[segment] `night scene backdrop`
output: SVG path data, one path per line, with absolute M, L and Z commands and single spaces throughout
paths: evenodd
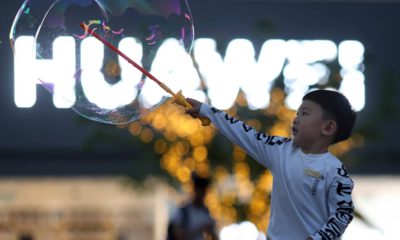
M 43 179 L 69 179 L 73 182 L 83 177 L 91 179 L 122 177 L 125 184 L 135 188 L 146 185 L 149 178 L 155 178 L 175 191 L 184 194 L 190 191 L 190 171 L 212 177 L 214 185 L 208 197 L 208 203 L 221 228 L 234 222 L 251 221 L 263 232 L 268 223 L 269 192 L 272 179 L 271 175 L 243 151 L 229 142 L 212 127 L 201 127 L 200 123 L 185 115 L 181 109 L 168 102 L 152 113 L 133 123 L 117 126 L 87 120 L 70 109 L 57 109 L 53 104 L 51 94 L 38 84 L 36 104 L 29 108 L 19 108 L 14 102 L 14 72 L 13 53 L 9 41 L 9 34 L 12 22 L 23 1 L 7 1 L 0 2 L 0 110 L 0 178 L 7 183 L 10 179 L 39 181 Z M 358 66 L 364 77 L 365 103 L 357 115 L 357 122 L 353 135 L 349 140 L 335 146 L 331 149 L 345 164 L 352 175 L 361 182 L 360 207 L 383 205 L 382 199 L 374 201 L 372 196 L 392 191 L 394 197 L 399 197 L 400 150 L 398 136 L 400 132 L 400 68 L 400 33 L 398 27 L 400 20 L 400 1 L 356 0 L 342 1 L 336 0 L 188 0 L 194 23 L 195 39 L 214 39 L 217 45 L 217 51 L 223 58 L 228 52 L 229 43 L 235 39 L 247 39 L 254 45 L 255 59 L 259 57 L 263 43 L 270 39 L 293 40 L 328 40 L 338 45 L 343 41 L 354 40 L 362 44 L 364 48 L 362 63 Z M 270 90 L 270 104 L 263 109 L 254 110 L 249 107 L 243 91 L 239 93 L 233 106 L 225 110 L 258 129 L 269 133 L 290 136 L 290 125 L 295 112 L 286 105 L 287 90 L 283 69 L 276 77 Z M 386 229 L 387 240 L 394 236 L 394 229 L 386 225 L 388 216 L 382 213 L 392 210 L 398 215 L 400 211 L 396 209 L 372 209 L 360 211 L 360 221 L 366 229 L 373 229 L 377 234 Z M 339 88 L 342 79 L 338 58 L 323 62 L 330 70 L 324 83 L 311 86 Z M 203 78 L 201 90 L 207 93 L 206 82 Z M 7 204 L 1 204 L 0 211 L 7 212 Z M 0 194 L 0 201 L 8 201 L 7 196 Z M 194 61 L 202 79 L 200 64 Z M 224 98 L 224 88 L 218 94 Z M 352 89 L 356 93 L 364 90 Z M 225 84 L 229 84 L 229 79 L 225 79 Z M 223 181 L 231 182 L 224 186 Z

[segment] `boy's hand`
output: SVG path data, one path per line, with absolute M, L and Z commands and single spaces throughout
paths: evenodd
M 190 115 L 194 118 L 199 118 L 199 119 L 202 123 L 203 126 L 209 126 L 211 123 L 210 119 L 207 119 L 209 118 L 199 116 L 199 114 L 202 103 L 199 102 L 193 99 L 187 98 L 186 98 L 183 96 L 181 91 L 180 91 L 174 95 L 174 99 L 173 102 L 184 107 L 186 109 L 186 113 Z
M 185 99 L 192 105 L 192 108 L 186 109 L 186 113 L 190 115 L 194 118 L 198 118 L 199 116 L 199 114 L 202 103 L 196 100 L 189 98 Z
M 194 118 L 198 118 L 201 122 L 203 126 L 209 126 L 211 123 L 210 119 L 207 118 L 199 115 L 201 106 L 202 106 L 202 103 L 198 101 L 193 99 L 187 98 L 186 100 L 191 106 L 191 108 L 187 108 L 186 111 L 186 113 L 190 115 Z

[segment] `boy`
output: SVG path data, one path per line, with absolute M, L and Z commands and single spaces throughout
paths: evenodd
M 339 239 L 353 218 L 353 205 L 351 195 L 353 183 L 342 163 L 334 156 L 328 152 L 328 147 L 332 144 L 348 139 L 351 134 L 355 122 L 356 116 L 345 96 L 336 91 L 322 90 L 316 90 L 305 95 L 292 126 L 293 139 L 268 135 L 259 132 L 219 110 L 191 99 L 187 99 L 193 107 L 186 112 L 193 117 L 208 117 L 218 130 L 234 143 L 240 146 L 253 158 L 272 172 L 274 178 L 271 199 L 271 210 L 270 223 L 267 231 L 269 240 L 292 240 L 319 239 L 330 240 Z

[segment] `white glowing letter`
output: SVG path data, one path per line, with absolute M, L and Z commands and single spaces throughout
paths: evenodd
M 348 98 L 354 110 L 359 111 L 363 109 L 365 105 L 365 87 L 363 70 L 364 50 L 364 46 L 360 42 L 356 41 L 343 41 L 339 46 L 339 62 L 343 69 L 341 73 L 343 79 L 340 86 L 339 90 Z
M 53 59 L 36 59 L 36 54 L 34 50 L 34 38 L 29 36 L 21 36 L 15 42 L 14 74 L 15 80 L 14 95 L 16 106 L 23 108 L 31 108 L 36 102 L 36 84 L 53 84 L 54 90 L 53 101 L 56 107 L 61 108 L 67 108 L 72 106 L 75 100 L 73 90 L 74 86 L 75 62 L 75 43 L 73 38 L 67 37 L 61 37 L 56 39 L 53 44 Z M 72 101 L 65 101 L 68 97 Z
M 139 83 L 141 74 L 135 74 L 133 67 L 128 68 L 127 63 L 122 63 L 126 60 L 118 59 L 122 64 L 123 70 L 122 77 L 124 78 L 114 84 L 109 84 L 105 79 L 101 70 L 103 66 L 104 56 L 104 45 L 95 38 L 90 37 L 82 41 L 81 48 L 81 80 L 84 93 L 88 100 L 101 108 L 108 109 L 113 109 L 130 103 L 135 99 L 137 92 L 135 84 Z M 133 53 L 137 52 L 142 53 L 141 48 L 137 45 L 136 41 L 126 39 L 125 42 L 121 42 L 123 50 L 127 50 L 129 44 L 131 47 L 127 52 L 127 55 L 137 60 L 141 55 L 134 57 Z M 132 49 L 138 50 L 140 51 L 132 51 Z
M 176 39 L 168 39 L 159 47 L 151 68 L 151 73 L 166 85 L 174 92 L 182 90 L 183 94 L 197 99 L 201 101 L 205 101 L 205 95 L 200 89 L 200 79 L 193 64 L 191 57 Z M 170 94 L 166 92 L 158 86 L 151 80 L 147 79 L 143 88 L 141 96 L 141 100 L 145 107 L 149 107 L 159 102 L 162 98 L 166 96 L 170 97 Z

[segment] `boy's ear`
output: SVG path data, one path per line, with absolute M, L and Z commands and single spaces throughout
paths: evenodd
M 332 136 L 336 133 L 337 129 L 337 125 L 336 121 L 332 120 L 327 120 L 322 130 L 322 134 L 328 136 Z

